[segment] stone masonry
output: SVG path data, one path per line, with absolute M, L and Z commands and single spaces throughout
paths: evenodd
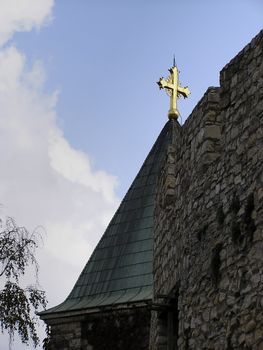
M 140 308 L 133 308 L 125 310 L 114 310 L 114 307 L 107 310 L 101 310 L 101 312 L 81 314 L 73 316 L 69 316 L 47 319 L 46 322 L 50 328 L 51 332 L 50 336 L 50 340 L 46 347 L 49 350 L 97 350 L 120 349 L 133 350 L 136 338 L 136 349 L 141 350 L 145 350 L 149 349 L 150 317 L 150 309 Z
M 154 300 L 151 330 L 151 350 L 192 349 L 209 349 L 213 350 L 234 349 L 263 349 L 263 30 L 220 72 L 220 87 L 209 88 L 183 126 L 176 123 L 174 141 L 168 151 L 167 160 L 162 173 L 155 212 L 154 262 Z

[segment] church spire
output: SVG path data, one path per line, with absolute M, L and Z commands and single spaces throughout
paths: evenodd
M 175 55 L 173 55 L 173 67 L 176 67 Z

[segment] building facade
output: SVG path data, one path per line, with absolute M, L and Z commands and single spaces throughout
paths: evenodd
M 263 349 L 263 141 L 263 31 L 220 72 L 220 88 L 209 88 L 183 126 L 178 125 L 174 144 L 169 148 L 165 165 L 159 183 L 156 204 L 154 238 L 154 302 L 157 306 L 157 310 L 153 312 L 152 323 L 151 348 L 155 350 L 188 349 Z
M 66 301 L 56 307 L 41 313 L 41 317 L 51 328 L 50 350 L 66 350 L 137 349 L 165 350 L 210 349 L 263 349 L 263 131 L 263 30 L 220 72 L 220 87 L 210 87 L 182 127 L 174 118 L 167 122 L 147 158 Z

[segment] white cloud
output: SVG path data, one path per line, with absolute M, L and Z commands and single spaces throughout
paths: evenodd
M 54 4 L 54 0 L 0 0 L 0 46 L 6 43 L 12 36 L 15 32 L 20 31 L 29 31 L 35 28 L 39 29 L 42 25 L 48 23 L 51 19 L 52 8 Z
M 62 137 L 60 132 L 53 132 L 50 136 L 50 148 L 49 153 L 52 168 L 59 174 L 73 183 L 82 185 L 98 193 L 102 193 L 106 201 L 110 203 L 114 203 L 114 186 L 116 183 L 116 179 L 102 171 L 92 172 L 89 158 L 82 152 L 72 148 L 65 138 Z
M 56 115 L 55 110 L 57 94 L 46 95 L 41 92 L 38 84 L 32 84 L 32 77 L 42 77 L 43 68 L 38 64 L 29 72 L 25 72 L 25 57 L 13 47 L 0 51 L 0 142 L 2 170 L 0 176 L 0 198 L 9 214 L 14 216 L 23 225 L 33 227 L 40 224 L 47 229 L 47 247 L 55 256 L 73 263 L 84 263 L 91 251 L 91 247 L 105 228 L 105 216 L 110 217 L 118 202 L 114 190 L 116 183 L 116 178 L 103 171 L 93 171 L 88 155 L 71 147 L 56 124 Z M 66 254 L 69 249 L 71 254 Z
M 57 124 L 56 107 L 58 92 L 46 95 L 43 88 L 46 77 L 45 69 L 39 60 L 29 70 L 27 66 L 26 56 L 15 47 L 8 45 L 7 41 L 15 31 L 27 31 L 41 26 L 50 20 L 54 0 L 0 0 L 0 46 L 6 44 L 0 51 L 0 161 L 1 165 L 0 180 L 0 202 L 3 206 L 2 215 L 6 214 L 14 217 L 19 225 L 25 225 L 30 231 L 40 224 L 45 228 L 44 249 L 39 253 L 40 271 L 40 282 L 47 291 L 51 305 L 61 302 L 67 295 L 75 282 L 77 277 L 99 239 L 117 206 L 119 201 L 115 194 L 116 178 L 104 171 L 94 170 L 87 154 L 72 147 Z M 16 344 L 15 348 L 19 350 L 25 347 Z M 4 346 L 1 339 L 0 347 Z

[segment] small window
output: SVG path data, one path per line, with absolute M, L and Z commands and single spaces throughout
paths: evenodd
M 164 309 L 163 307 L 158 314 L 159 334 L 162 340 L 162 346 L 165 346 L 167 350 L 178 350 L 178 344 L 177 346 L 179 335 L 179 321 L 178 298 L 178 292 L 174 292 L 173 297 L 165 297 L 166 301 Z
M 167 326 L 168 350 L 176 350 L 178 349 L 177 344 L 179 332 L 179 320 L 178 299 L 178 293 L 176 293 L 174 297 L 170 300 L 170 306 L 167 315 L 168 319 L 167 320 Z

